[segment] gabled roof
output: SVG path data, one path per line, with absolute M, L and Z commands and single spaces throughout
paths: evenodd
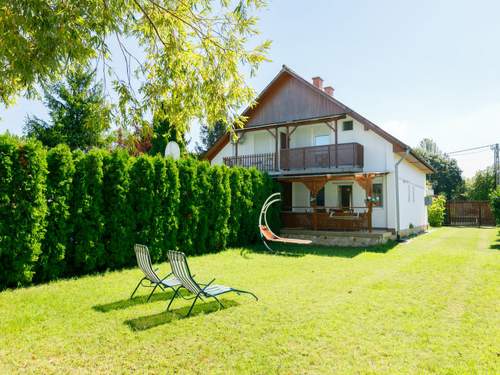
M 255 100 L 256 105 L 247 107 L 241 115 L 247 117 L 245 128 L 259 127 L 268 124 L 274 124 L 296 122 L 305 122 L 309 119 L 338 115 L 347 115 L 364 125 L 365 130 L 371 130 L 392 144 L 395 153 L 402 154 L 408 150 L 408 161 L 415 164 L 419 168 L 429 173 L 434 171 L 432 167 L 411 150 L 411 147 L 385 131 L 364 117 L 303 78 L 284 64 L 282 69 L 262 91 Z M 230 140 L 229 133 L 225 133 L 207 152 L 204 158 L 211 160 Z M 297 89 L 299 84 L 303 92 L 302 96 L 287 96 L 287 92 Z M 284 101 L 289 106 L 284 113 L 276 114 L 273 108 L 283 106 Z M 282 121 L 276 121 L 277 117 Z

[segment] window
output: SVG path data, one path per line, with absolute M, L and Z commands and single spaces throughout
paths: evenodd
M 325 191 L 324 186 L 318 193 L 316 197 L 316 206 L 324 207 L 325 205 Z
M 330 139 L 329 135 L 316 135 L 314 139 L 314 145 L 317 146 L 326 145 L 330 144 Z
M 341 185 L 338 187 L 339 191 L 339 195 L 338 193 L 339 201 L 339 207 L 343 208 L 347 208 L 351 207 L 352 195 L 352 186 L 350 185 Z
M 343 125 L 343 131 L 349 131 L 353 130 L 353 121 L 344 121 L 342 125 Z
M 378 207 L 382 207 L 383 205 L 383 184 L 381 183 L 374 183 L 373 186 L 372 190 L 372 194 L 374 199 L 374 206 Z

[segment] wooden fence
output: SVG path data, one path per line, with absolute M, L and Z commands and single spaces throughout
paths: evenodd
M 495 220 L 488 201 L 448 201 L 446 208 L 446 219 L 445 223 L 448 225 L 471 226 L 495 226 Z

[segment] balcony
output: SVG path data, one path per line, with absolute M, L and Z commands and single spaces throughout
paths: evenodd
M 363 168 L 363 146 L 357 143 L 347 143 L 335 145 L 333 144 L 328 145 L 285 149 L 280 150 L 280 166 L 282 170 L 289 170 L 312 169 L 323 168 L 327 169 L 352 167 L 359 168 Z
M 295 172 L 301 170 L 332 170 L 363 169 L 363 145 L 356 143 L 345 143 L 345 144 L 304 147 L 297 148 L 281 149 L 279 153 L 279 161 L 276 160 L 276 153 L 267 153 L 227 157 L 223 159 L 224 165 L 231 166 L 254 167 L 262 171 L 271 172 L 280 172 L 285 173 L 288 171 Z
M 254 167 L 262 171 L 270 172 L 272 171 L 276 171 L 276 166 L 275 153 L 264 153 L 260 154 L 244 155 L 240 156 L 226 157 L 223 158 L 223 162 L 225 165 L 230 167 L 235 166 L 245 167 L 247 168 Z

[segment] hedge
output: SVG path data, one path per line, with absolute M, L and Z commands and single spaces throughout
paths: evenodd
M 68 247 L 70 245 L 69 238 L 71 233 L 70 208 L 72 196 L 72 187 L 73 175 L 75 170 L 71 152 L 68 146 L 64 145 L 60 145 L 48 151 L 47 160 L 48 174 L 46 180 L 46 190 L 45 197 L 47 204 L 47 208 L 46 221 L 48 229 L 41 243 L 41 252 L 36 266 L 35 279 L 36 282 L 46 281 L 63 275 L 66 269 L 65 258 Z
M 232 168 L 216 166 L 191 158 L 176 161 L 158 156 L 132 157 L 122 150 L 110 151 L 94 149 L 86 153 L 78 151 L 72 153 L 67 146 L 61 145 L 47 151 L 36 141 L 26 141 L 10 136 L 0 136 L 0 289 L 26 285 L 67 277 L 128 267 L 135 265 L 134 243 L 148 244 L 154 262 L 163 261 L 169 249 L 178 249 L 190 255 L 219 251 L 228 246 L 242 246 L 258 239 L 257 221 L 261 205 L 268 195 L 277 190 L 277 185 L 269 176 L 254 169 Z M 280 212 L 276 209 L 268 214 L 272 221 L 278 223 Z
M 46 200 L 47 166 L 45 151 L 39 143 L 31 141 L 24 142 L 9 136 L 0 136 L 0 288 L 29 284 L 33 280 L 34 269 L 40 253 L 42 241 L 45 234 L 47 206 Z

